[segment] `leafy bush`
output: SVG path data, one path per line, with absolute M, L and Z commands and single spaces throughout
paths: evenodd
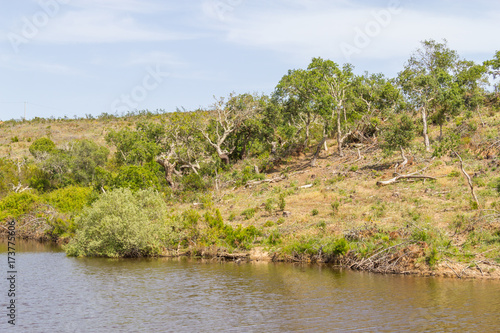
M 198 174 L 194 173 L 189 174 L 182 177 L 181 182 L 185 190 L 198 191 L 206 191 L 210 186 L 210 184 L 204 180 L 202 176 Z
M 349 245 L 345 238 L 341 238 L 327 244 L 324 248 L 324 252 L 327 254 L 336 255 L 336 256 L 341 255 L 345 255 L 349 249 Z
M 78 213 L 88 204 L 91 197 L 92 192 L 92 188 L 86 187 L 70 186 L 65 188 L 59 189 L 48 193 L 44 195 L 45 200 L 59 211 L 63 213 Z
M 135 257 L 159 255 L 164 247 L 179 239 L 179 222 L 171 219 L 166 215 L 167 208 L 166 204 L 158 193 L 151 190 L 144 190 L 134 193 L 129 189 L 116 189 L 101 196 L 92 206 L 85 209 L 80 217 L 76 221 L 78 229 L 76 235 L 65 248 L 68 255 L 75 256 L 122 257 Z
M 283 211 L 284 210 L 286 206 L 285 195 L 284 193 L 281 193 L 279 196 L 278 204 L 280 209 L 281 210 Z
M 407 114 L 402 114 L 402 115 L 392 120 L 389 125 L 384 132 L 384 148 L 389 150 L 393 150 L 398 149 L 401 147 L 405 148 L 409 146 L 415 135 L 415 126 L 411 118 Z
M 32 155 L 36 157 L 44 153 L 48 153 L 52 152 L 57 149 L 56 148 L 55 143 L 51 140 L 48 138 L 40 138 L 36 140 L 30 145 L 29 150 Z
M 241 214 L 243 217 L 244 215 L 246 220 L 253 218 L 256 212 L 256 209 L 254 208 L 251 208 L 244 210 Z
M 205 231 L 204 240 L 205 245 L 225 245 L 234 248 L 248 249 L 257 236 L 261 235 L 261 231 L 254 226 L 251 226 L 244 228 L 240 225 L 235 228 L 224 223 L 220 212 L 217 208 L 215 211 L 215 216 L 207 212 L 204 216 L 209 228 Z
M 146 189 L 154 187 L 157 188 L 159 187 L 159 180 L 155 173 L 150 169 L 146 167 L 133 165 L 125 165 L 120 168 L 116 177 L 112 180 L 113 184 L 112 185 L 117 188 L 128 188 L 134 191 L 142 189 Z
M 24 192 L 20 193 L 11 193 L 4 198 L 0 202 L 0 221 L 1 221 L 7 218 L 16 218 L 33 210 L 36 205 L 41 202 L 41 198 L 38 196 L 30 192 Z

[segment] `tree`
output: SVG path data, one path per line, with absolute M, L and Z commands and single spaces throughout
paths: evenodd
M 436 111 L 438 105 L 444 99 L 443 95 L 450 94 L 449 90 L 453 88 L 453 72 L 456 68 L 458 59 L 457 53 L 447 47 L 447 42 L 439 43 L 433 40 L 426 40 L 421 43 L 422 47 L 415 52 L 410 58 L 405 66 L 404 70 L 398 74 L 398 79 L 399 83 L 410 103 L 414 108 L 420 111 L 422 119 L 424 144 L 427 151 L 430 151 L 430 144 L 428 134 L 428 116 Z
M 307 146 L 309 141 L 311 125 L 316 122 L 319 115 L 317 100 L 317 83 L 314 82 L 314 78 L 311 71 L 300 69 L 296 70 L 289 70 L 287 75 L 282 78 L 276 87 L 274 95 L 276 99 L 283 107 L 283 119 L 284 123 L 297 129 L 291 138 L 298 139 L 301 132 L 304 131 L 303 147 Z
M 487 73 L 492 76 L 494 80 L 495 79 L 499 76 L 500 76 L 500 51 L 497 51 L 493 58 L 493 59 L 485 61 L 483 65 L 487 67 Z M 500 86 L 497 82 L 494 86 L 497 96 L 500 90 Z
M 172 189 L 177 189 L 177 183 L 174 179 L 174 175 L 182 176 L 182 172 L 186 173 L 191 172 L 197 174 L 200 167 L 200 161 L 206 158 L 206 152 L 202 141 L 203 139 L 198 128 L 201 114 L 184 112 L 175 112 L 162 124 L 164 136 L 159 139 L 161 152 L 156 158 L 156 162 L 162 166 L 165 172 L 165 178 L 167 182 Z
M 38 158 L 42 156 L 52 152 L 56 150 L 56 146 L 54 142 L 48 138 L 43 137 L 45 138 L 40 138 L 36 140 L 30 145 L 29 150 L 32 155 L 36 158 Z
M 383 74 L 370 74 L 366 72 L 364 75 L 356 77 L 355 83 L 353 87 L 353 94 L 350 108 L 354 108 L 354 118 L 357 122 L 356 128 L 351 135 L 359 140 L 366 140 L 371 136 L 376 136 L 382 119 L 389 117 L 402 107 L 403 102 L 401 93 L 391 80 L 386 79 Z
M 214 117 L 210 119 L 208 126 L 199 125 L 199 130 L 207 142 L 215 149 L 218 156 L 225 164 L 229 164 L 229 157 L 236 148 L 234 141 L 230 143 L 229 137 L 243 126 L 246 121 L 256 116 L 262 109 L 262 107 L 257 97 L 248 94 L 240 95 L 235 95 L 231 93 L 227 101 L 223 98 L 218 99 L 213 106 Z
M 68 153 L 69 157 L 69 161 L 68 165 L 73 179 L 78 183 L 86 185 L 90 184 L 94 180 L 96 167 L 103 166 L 107 161 L 109 150 L 105 147 L 100 146 L 89 140 L 78 140 L 73 142 Z
M 324 60 L 321 58 L 314 58 L 308 68 L 313 74 L 313 82 L 317 84 L 315 91 L 317 102 L 319 106 L 318 110 L 324 121 L 324 136 L 318 147 L 313 160 L 313 165 L 321 147 L 326 140 L 333 119 L 336 119 L 336 126 L 338 150 L 339 155 L 343 156 L 342 146 L 346 136 L 341 134 L 347 129 L 348 120 L 352 117 L 350 114 L 348 118 L 347 102 L 354 81 L 353 66 L 345 63 L 341 69 L 338 64 L 330 60 Z
M 135 131 L 128 128 L 118 131 L 111 130 L 106 136 L 106 140 L 107 142 L 115 145 L 117 150 L 115 154 L 116 160 L 118 164 L 139 165 L 143 165 L 154 160 L 154 159 L 159 153 L 159 149 L 158 145 L 148 131 L 147 132 L 148 127 L 141 123 Z

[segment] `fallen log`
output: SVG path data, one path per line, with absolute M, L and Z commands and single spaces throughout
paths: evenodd
M 391 179 L 384 181 L 377 181 L 376 185 L 381 186 L 387 185 L 398 182 L 399 180 L 404 179 L 425 179 L 436 180 L 436 178 L 434 177 L 422 175 L 417 175 L 420 173 L 426 170 L 428 168 L 427 167 L 423 169 L 406 175 L 399 175 L 399 174 L 395 177 Z

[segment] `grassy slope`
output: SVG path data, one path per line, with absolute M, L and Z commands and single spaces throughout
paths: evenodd
M 472 209 L 470 192 L 466 181 L 460 171 L 457 159 L 449 156 L 434 159 L 420 150 L 422 138 L 417 138 L 414 143 L 414 163 L 408 166 L 402 173 L 412 172 L 428 166 L 425 174 L 438 179 L 434 181 L 405 181 L 382 187 L 375 185 L 378 180 L 393 178 L 394 164 L 401 160 L 400 155 L 386 157 L 378 147 L 361 147 L 362 159 L 358 159 L 357 151 L 352 146 L 341 159 L 336 153 L 334 141 L 328 142 L 329 150 L 322 152 L 316 167 L 310 167 L 309 163 L 314 147 L 302 155 L 292 157 L 265 177 L 270 179 L 283 175 L 288 175 L 283 181 L 235 188 L 230 181 L 221 180 L 219 190 L 212 193 L 213 207 L 219 208 L 226 222 L 232 224 L 253 225 L 264 228 L 267 233 L 276 232 L 281 233 L 282 243 L 261 249 L 275 255 L 275 259 L 302 260 L 321 260 L 316 246 L 311 252 L 300 255 L 291 251 L 294 243 L 347 235 L 350 240 L 351 255 L 341 263 L 348 265 L 362 262 L 359 268 L 377 271 L 407 272 L 451 276 L 484 276 L 500 278 L 500 245 L 500 230 L 498 213 L 500 200 L 494 181 L 499 175 L 498 149 L 482 153 L 485 143 L 499 137 L 500 117 L 498 113 L 483 114 L 486 127 L 479 125 L 476 132 L 461 142 L 468 153 L 464 154 L 465 168 L 473 178 L 482 212 Z M 136 118 L 127 119 L 53 121 L 49 123 L 5 123 L 0 126 L 0 157 L 7 156 L 13 158 L 28 155 L 28 138 L 35 139 L 49 134 L 58 147 L 73 139 L 87 138 L 105 146 L 104 135 L 108 130 L 134 125 Z M 380 259 L 380 264 L 368 264 L 362 261 L 360 253 L 372 253 L 389 244 L 396 248 L 372 259 Z M 280 193 L 286 193 L 286 208 L 289 216 L 285 217 L 277 204 Z M 174 208 L 179 211 L 195 207 L 203 214 L 203 209 L 192 203 L 178 203 Z M 255 208 L 255 215 L 248 219 L 241 213 L 250 208 Z M 430 138 L 438 137 L 438 128 L 431 128 Z M 252 160 L 236 164 L 235 169 L 241 169 Z M 10 142 L 15 135 L 21 142 Z M 332 203 L 337 203 L 338 210 L 332 209 Z M 439 259 L 437 264 L 432 264 L 433 257 Z M 308 184 L 314 184 L 309 188 L 299 188 Z M 419 232 L 425 234 L 419 242 Z M 480 124 L 480 119 L 472 119 L 475 123 Z

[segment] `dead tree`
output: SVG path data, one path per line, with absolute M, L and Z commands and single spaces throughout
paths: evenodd
M 457 152 L 453 151 L 454 154 L 459 158 L 460 162 L 460 167 L 462 172 L 466 178 L 468 182 L 468 184 L 470 188 L 471 194 L 473 198 L 476 203 L 477 207 L 478 210 L 479 208 L 479 202 L 477 197 L 474 191 L 474 188 L 470 177 L 465 170 L 463 166 L 463 161 L 461 157 Z
M 229 164 L 229 155 L 233 152 L 236 147 L 224 148 L 224 146 L 227 142 L 228 137 L 233 133 L 248 119 L 252 118 L 259 111 L 258 103 L 252 95 L 245 95 L 235 96 L 230 94 L 227 104 L 222 97 L 214 103 L 214 110 L 217 118 L 213 119 L 214 130 L 209 132 L 208 127 L 202 126 L 199 129 L 202 135 L 207 141 L 216 151 L 219 157 L 223 162 L 225 164 Z

